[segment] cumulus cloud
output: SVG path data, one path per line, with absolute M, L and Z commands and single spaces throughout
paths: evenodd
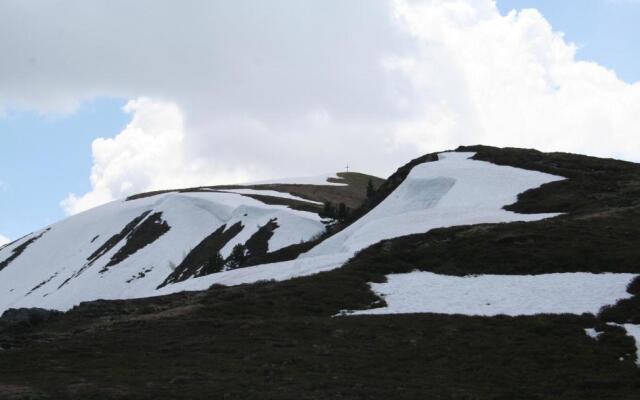
M 91 175 L 92 191 L 81 196 L 70 194 L 61 204 L 67 213 L 73 214 L 117 198 L 122 198 L 132 194 L 141 189 L 147 190 L 195 186 L 204 182 L 220 183 L 246 180 L 250 177 L 245 172 L 250 166 L 243 166 L 242 170 L 236 170 L 224 165 L 217 166 L 216 160 L 210 160 L 194 157 L 186 152 L 183 114 L 175 104 L 142 98 L 127 102 L 124 111 L 132 115 L 131 122 L 114 138 L 95 140 L 92 145 L 93 159 L 93 166 Z
M 396 61 L 396 67 L 406 73 L 429 96 L 423 104 L 424 112 L 416 119 L 402 122 L 395 133 L 397 141 L 415 144 L 424 151 L 433 148 L 434 143 L 446 147 L 453 144 L 474 142 L 506 146 L 534 147 L 544 150 L 560 150 L 631 159 L 640 159 L 638 114 L 640 110 L 640 83 L 628 84 L 617 78 L 614 72 L 591 62 L 575 61 L 576 47 L 563 39 L 536 10 L 531 9 L 500 16 L 491 2 L 457 0 L 444 3 L 435 1 L 400 5 L 397 15 L 406 22 L 404 26 L 424 44 L 417 55 Z
M 0 246 L 2 246 L 11 242 L 11 240 L 5 236 L 0 234 Z
M 33 1 L 4 1 L 0 7 L 0 109 L 27 108 L 47 112 L 70 112 L 85 99 L 106 95 L 134 98 L 126 107 L 132 118 L 128 126 L 113 138 L 97 140 L 93 145 L 92 192 L 69 196 L 62 204 L 69 213 L 136 192 L 152 189 L 334 171 L 349 163 L 353 168 L 384 175 L 421 153 L 476 143 L 531 147 L 634 159 L 640 159 L 640 83 L 630 84 L 618 79 L 614 72 L 596 64 L 575 60 L 576 47 L 563 39 L 535 9 L 500 15 L 493 0 L 285 1 L 238 0 L 233 2 L 105 1 L 39 2 Z

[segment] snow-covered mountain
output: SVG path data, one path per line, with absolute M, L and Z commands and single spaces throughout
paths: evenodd
M 280 280 L 319 272 L 339 267 L 357 252 L 381 240 L 457 225 L 535 220 L 552 217 L 557 214 L 520 214 L 504 210 L 504 206 L 515 202 L 519 193 L 564 178 L 535 171 L 531 171 L 470 159 L 475 153 L 463 152 L 439 153 L 439 160 L 415 166 L 404 181 L 380 204 L 353 224 L 293 260 L 260 265 L 214 273 L 204 270 L 208 255 L 218 252 L 226 259 L 237 244 L 249 245 L 262 239 L 262 249 L 247 251 L 269 253 L 309 240 L 323 233 L 325 226 L 318 214 L 258 200 L 262 196 L 315 206 L 321 202 L 262 187 L 201 188 L 197 190 L 157 192 L 110 203 L 64 220 L 18 240 L 0 250 L 0 310 L 19 307 L 41 307 L 65 310 L 83 301 L 98 299 L 125 299 L 172 293 L 177 291 L 205 289 L 215 283 L 229 285 L 267 280 Z M 343 185 L 324 177 L 282 181 L 288 183 L 302 182 L 306 185 Z
M 331 194 L 341 190 L 354 190 L 354 174 L 345 174 L 346 179 L 328 174 L 320 177 L 285 179 L 282 185 L 272 182 L 239 186 L 199 188 L 143 194 L 124 200 L 112 202 L 76 215 L 37 231 L 0 248 L 0 312 L 12 307 L 41 307 L 65 310 L 83 301 L 98 299 L 123 299 L 156 295 L 159 287 L 166 286 L 169 292 L 175 291 L 170 283 L 202 275 L 209 257 L 216 253 L 227 259 L 236 245 L 244 245 L 247 254 L 255 257 L 308 241 L 324 232 L 325 224 L 319 214 L 324 196 L 323 189 Z M 285 191 L 309 193 L 306 198 Z
M 35 232 L 0 249 L 0 310 L 30 306 L 70 311 L 39 325 L 43 310 L 13 310 L 0 320 L 0 349 L 10 349 L 0 359 L 0 396 L 8 390 L 3 381 L 20 383 L 34 394 L 40 387 L 75 398 L 110 398 L 115 387 L 126 398 L 198 398 L 203 393 L 246 393 L 246 388 L 260 388 L 253 398 L 395 398 L 422 398 L 435 388 L 434 398 L 514 398 L 523 390 L 531 398 L 636 398 L 640 347 L 640 164 L 569 154 L 474 146 L 425 155 L 398 169 L 385 181 L 358 173 L 144 193 L 90 210 Z M 239 244 L 245 261 L 234 264 L 232 254 Z M 73 368 L 77 371 L 72 381 L 64 373 Z M 86 379 L 76 389 L 76 374 Z

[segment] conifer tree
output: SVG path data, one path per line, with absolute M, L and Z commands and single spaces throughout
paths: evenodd
M 337 215 L 337 219 L 342 221 L 346 219 L 348 216 L 348 209 L 344 202 L 343 204 L 342 201 L 339 205 Z
M 325 201 L 323 207 L 323 209 L 322 216 L 328 218 L 334 218 L 336 217 L 336 213 L 335 208 L 331 202 L 329 201 Z
M 217 252 L 210 256 L 207 260 L 204 267 L 201 272 L 200 277 L 206 275 L 223 271 L 225 264 L 224 258 L 222 256 L 219 252 Z
M 241 267 L 245 263 L 246 259 L 246 248 L 243 244 L 237 243 L 233 248 L 231 253 L 227 259 L 226 264 L 228 269 L 235 269 Z
M 373 197 L 375 192 L 375 188 L 371 179 L 369 179 L 367 185 L 366 192 L 366 196 L 369 201 Z

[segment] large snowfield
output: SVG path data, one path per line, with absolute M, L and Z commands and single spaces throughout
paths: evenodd
M 221 254 L 227 256 L 235 244 L 244 242 L 263 225 L 275 218 L 278 226 L 268 244 L 270 251 L 308 240 L 325 229 L 318 214 L 293 210 L 284 206 L 266 204 L 239 194 L 215 192 L 193 192 L 188 193 L 170 193 L 129 201 L 116 201 L 68 218 L 45 229 L 27 236 L 0 250 L 0 263 L 12 256 L 13 250 L 30 239 L 42 234 L 5 268 L 0 271 L 0 311 L 14 307 L 42 307 L 66 310 L 82 301 L 98 299 L 119 299 L 152 296 L 157 294 L 156 288 L 198 243 L 225 223 L 228 228 L 239 221 L 245 228 L 222 249 Z M 159 212 L 170 229 L 156 240 L 105 271 L 101 272 L 113 255 L 126 244 L 124 239 L 91 265 L 87 259 L 106 241 L 143 213 L 150 210 L 149 216 Z

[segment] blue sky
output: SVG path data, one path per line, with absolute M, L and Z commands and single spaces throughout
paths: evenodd
M 95 138 L 112 136 L 121 130 L 129 118 L 122 110 L 125 100 L 104 98 L 83 104 L 74 114 L 65 116 L 43 115 L 31 112 L 9 112 L 0 118 L 0 133 L 2 152 L 0 159 L 0 178 L 2 182 L 0 189 L 0 233 L 14 239 L 40 227 L 47 225 L 65 216 L 59 204 L 70 192 L 84 192 L 90 189 L 89 176 L 92 164 L 91 143 Z
M 89 180 L 92 163 L 91 142 L 98 137 L 113 137 L 121 131 L 132 117 L 122 110 L 128 99 L 112 98 L 101 98 L 83 104 L 70 115 L 45 114 L 10 110 L 0 115 L 0 234 L 13 239 L 64 217 L 60 202 L 70 193 L 85 193 L 92 189 Z M 640 0 L 498 0 L 497 5 L 503 15 L 512 9 L 537 8 L 553 26 L 554 30 L 564 32 L 567 40 L 579 45 L 578 58 L 597 62 L 616 71 L 619 77 L 630 83 L 640 81 L 640 53 L 637 43 L 640 33 Z M 323 113 L 315 119 L 322 120 Z
M 498 0 L 497 3 L 501 13 L 505 14 L 512 9 L 534 8 L 541 12 L 552 25 L 555 30 L 563 32 L 567 40 L 576 44 L 579 48 L 577 55 L 580 60 L 595 61 L 602 65 L 614 70 L 618 76 L 628 82 L 632 83 L 640 80 L 640 58 L 638 46 L 640 35 L 640 0 Z

